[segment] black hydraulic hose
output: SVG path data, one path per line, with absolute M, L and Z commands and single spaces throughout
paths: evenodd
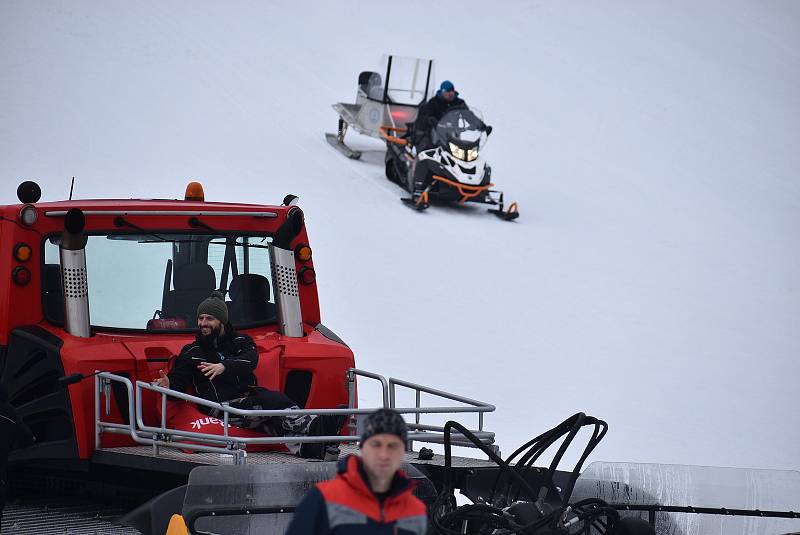
M 562 503 L 568 503 L 577 480 L 580 474 L 580 469 L 588 456 L 595 448 L 605 435 L 608 428 L 607 423 L 592 416 L 587 416 L 583 413 L 578 413 L 553 429 L 558 430 L 570 425 L 570 432 L 563 442 L 546 473 L 546 477 L 551 481 L 566 449 L 570 446 L 580 428 L 589 425 L 594 425 L 594 431 L 577 463 L 571 472 L 570 478 L 562 493 Z M 525 473 L 549 446 L 563 436 L 564 431 L 559 435 L 555 435 L 539 446 L 535 452 L 532 447 L 514 468 L 520 473 Z M 513 487 L 513 483 L 509 482 L 507 494 L 510 498 Z M 515 496 L 519 498 L 519 493 Z
M 555 427 L 531 440 L 519 448 L 504 461 L 462 425 L 451 421 L 446 423 L 444 429 L 445 464 L 444 487 L 433 507 L 432 522 L 437 531 L 446 535 L 459 535 L 465 532 L 464 522 L 475 521 L 480 523 L 481 534 L 488 529 L 507 535 L 529 533 L 548 525 L 557 526 L 559 516 L 568 511 L 567 506 L 582 466 L 586 459 L 605 435 L 608 429 L 608 423 L 583 413 L 577 413 Z M 566 451 L 582 428 L 590 425 L 595 428 L 573 470 L 561 497 L 561 506 L 548 513 L 539 508 L 542 516 L 526 525 L 520 525 L 512 515 L 495 505 L 495 498 L 499 482 L 509 474 L 503 501 L 510 502 L 513 489 L 517 487 L 517 496 L 525 491 L 536 503 L 545 497 L 537 493 L 523 476 L 535 461 L 553 444 L 563 437 L 562 442 L 548 468 L 545 481 L 552 485 L 554 474 Z M 493 487 L 491 504 L 475 504 L 456 507 L 453 495 L 451 429 L 456 429 L 495 462 L 501 470 Z M 604 501 L 592 498 L 578 502 L 572 506 L 575 514 L 567 523 L 567 527 L 581 522 L 585 522 L 585 529 L 592 525 L 601 533 L 605 533 L 619 520 L 619 514 Z M 512 467 L 509 463 L 522 453 L 519 463 Z M 609 521 L 607 526 L 601 520 L 603 516 Z M 549 486 L 543 486 L 542 491 L 549 490 Z
M 575 485 L 579 476 L 584 462 L 604 437 L 608 430 L 608 425 L 605 421 L 590 417 L 594 422 L 595 428 L 592 437 L 585 448 L 583 453 L 573 469 L 570 479 L 564 491 L 563 497 L 565 504 L 569 501 Z
M 517 479 L 521 486 L 525 487 L 533 498 L 537 495 L 525 480 L 511 470 L 507 463 L 488 447 L 470 431 L 462 425 L 454 421 L 448 421 L 444 427 L 445 468 L 443 489 L 433 506 L 432 522 L 438 531 L 450 535 L 460 535 L 461 531 L 454 531 L 442 524 L 461 517 L 461 513 L 458 509 L 444 514 L 440 518 L 438 514 L 448 498 L 453 496 L 452 469 L 452 454 L 451 433 L 454 428 L 481 450 L 503 470 L 508 472 L 512 477 Z M 506 528 L 508 522 L 503 511 L 492 506 L 481 504 L 474 504 L 471 510 L 479 518 L 484 521 L 489 520 L 488 516 L 492 515 L 492 520 L 505 525 L 497 527 Z
M 524 479 L 510 468 L 508 464 L 464 426 L 457 422 L 453 421 L 447 421 L 444 427 L 445 467 L 445 474 L 444 483 L 446 489 L 452 489 L 452 475 L 451 430 L 454 428 L 481 450 L 502 469 L 510 474 L 535 498 L 536 493 Z
M 537 459 L 541 453 L 563 434 L 563 432 L 559 433 L 560 429 L 574 416 L 566 421 L 532 439 L 520 447 L 513 453 L 507 457 L 505 462 L 509 465 L 515 457 L 527 449 L 530 449 L 522 458 L 520 462 L 513 468 L 519 472 L 524 472 L 524 466 L 528 461 L 530 455 L 533 455 L 533 460 Z M 492 502 L 497 493 L 498 486 L 502 478 L 503 474 L 500 472 L 495 480 L 491 496 Z M 509 487 L 506 492 L 501 493 L 507 496 L 510 490 L 511 480 L 508 480 Z M 534 451 L 538 453 L 533 454 Z
M 561 438 L 565 434 L 569 434 L 562 443 L 557 453 L 553 459 L 545 475 L 547 481 L 552 481 L 556 469 L 564 453 L 571 443 L 575 436 L 582 426 L 586 416 L 584 413 L 577 413 L 552 429 L 553 433 L 545 442 L 536 445 L 536 449 L 532 448 L 521 458 L 519 463 L 514 467 L 517 472 L 521 474 L 529 470 L 534 462 L 555 442 Z M 506 493 L 510 500 L 513 489 L 513 482 L 509 481 Z M 515 499 L 519 498 L 519 492 L 517 492 Z

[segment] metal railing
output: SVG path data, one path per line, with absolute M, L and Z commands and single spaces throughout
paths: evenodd
M 483 431 L 483 413 L 496 410 L 493 405 L 414 383 L 392 378 L 388 379 L 375 373 L 353 368 L 347 371 L 349 400 L 348 407 L 331 409 L 320 408 L 310 409 L 254 410 L 235 408 L 225 402 L 219 403 L 138 380 L 135 385 L 126 377 L 108 372 L 98 372 L 95 377 L 95 409 L 96 423 L 95 448 L 100 449 L 102 433 L 127 434 L 136 444 L 151 445 L 156 456 L 163 445 L 182 449 L 233 455 L 234 465 L 246 462 L 248 445 L 274 445 L 291 443 L 356 442 L 359 434 L 319 436 L 274 436 L 246 437 L 232 436 L 229 432 L 231 417 L 274 417 L 308 415 L 344 415 L 350 417 L 369 414 L 379 407 L 356 408 L 356 377 L 360 376 L 381 382 L 382 408 L 391 407 L 403 414 L 415 414 L 415 423 L 409 423 L 409 450 L 413 441 L 436 443 L 443 443 L 443 427 L 420 423 L 420 414 L 478 413 L 479 423 L 475 435 L 486 444 L 494 443 L 494 433 Z M 222 434 L 203 433 L 168 427 L 168 398 L 181 400 L 210 409 L 221 415 Z M 111 413 L 111 382 L 121 383 L 127 390 L 129 424 L 102 420 Z M 160 395 L 161 415 L 159 427 L 144 422 L 143 391 L 151 391 Z M 395 402 L 397 385 L 416 391 L 416 403 L 414 407 L 397 407 Z M 459 406 L 421 406 L 421 392 L 464 404 Z M 454 434 L 451 441 L 453 445 L 470 447 L 474 445 L 461 435 Z M 105 410 L 101 411 L 101 400 L 105 402 Z M 350 431 L 358 431 L 351 423 Z

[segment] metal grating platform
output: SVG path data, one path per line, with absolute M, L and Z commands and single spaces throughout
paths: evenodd
M 153 448 L 148 446 L 134 446 L 130 447 L 102 448 L 101 452 L 105 453 L 127 455 L 155 459 L 161 459 L 196 465 L 217 465 L 234 464 L 232 455 L 199 452 L 195 453 L 186 453 L 176 448 L 160 447 L 158 457 L 154 453 Z M 304 459 L 288 453 L 274 452 L 257 452 L 255 453 L 248 453 L 246 463 L 255 465 L 272 464 L 290 464 L 316 462 L 320 461 Z M 452 456 L 452 466 L 459 468 L 471 468 L 492 467 L 496 465 L 490 460 L 456 456 Z M 412 451 L 405 454 L 405 461 L 410 464 L 444 466 L 444 456 L 435 454 L 432 460 L 418 460 L 418 452 Z M 358 454 L 359 450 L 355 444 L 342 444 L 340 458 L 350 454 Z
M 133 528 L 120 526 L 114 521 L 127 512 L 121 509 L 78 500 L 71 500 L 60 497 L 25 502 L 15 501 L 7 503 L 2 516 L 2 535 L 140 535 L 139 531 Z

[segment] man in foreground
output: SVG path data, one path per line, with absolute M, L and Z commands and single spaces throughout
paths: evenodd
M 222 293 L 214 292 L 198 306 L 197 322 L 200 331 L 194 342 L 183 347 L 171 371 L 167 375 L 162 369 L 155 385 L 183 392 L 191 385 L 196 396 L 218 403 L 229 402 L 232 407 L 243 409 L 260 410 L 299 409 L 296 403 L 282 392 L 269 390 L 258 386 L 253 372 L 258 362 L 258 354 L 254 341 L 246 334 L 235 332 L 228 320 L 228 310 Z M 232 416 L 229 421 L 232 425 L 259 430 L 272 436 L 309 435 L 314 436 L 337 435 L 343 424 L 345 417 L 300 415 L 279 417 L 246 417 Z M 323 458 L 326 453 L 326 444 L 298 444 L 286 443 L 290 450 L 304 457 Z M 200 406 L 200 410 L 214 417 L 223 418 L 222 411 Z
M 316 535 L 381 534 L 414 535 L 426 533 L 427 520 L 425 505 L 412 494 L 415 485 L 399 468 L 403 460 L 407 438 L 407 426 L 401 415 L 392 409 L 381 409 L 367 417 L 360 442 L 361 456 L 348 456 L 340 461 L 338 473 L 334 479 L 319 484 L 308 493 L 298 506 L 286 535 Z

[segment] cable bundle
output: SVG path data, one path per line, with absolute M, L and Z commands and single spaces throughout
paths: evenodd
M 433 506 L 432 523 L 436 533 L 444 535 L 461 535 L 468 533 L 491 535 L 539 535 L 569 533 L 571 527 L 592 525 L 601 534 L 608 533 L 620 515 L 600 499 L 583 500 L 570 506 L 569 501 L 582 466 L 588 456 L 607 433 L 608 426 L 606 422 L 583 413 L 577 413 L 560 424 L 527 442 L 504 460 L 459 423 L 451 421 L 444 426 L 445 466 L 443 489 Z M 453 491 L 452 472 L 451 433 L 454 428 L 496 463 L 500 469 L 487 503 L 470 504 L 457 507 Z M 559 463 L 583 426 L 593 426 L 593 432 L 580 458 L 572 470 L 567 484 L 559 496 L 560 505 L 554 508 L 544 500 L 554 487 L 553 478 Z M 525 476 L 536 461 L 540 456 L 563 437 L 561 444 L 543 478 L 544 484 L 538 489 L 532 488 Z M 515 465 L 510 464 L 519 457 Z

